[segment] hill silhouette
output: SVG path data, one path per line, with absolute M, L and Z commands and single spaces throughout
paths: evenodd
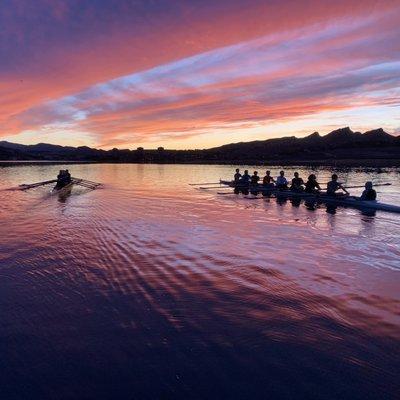
M 400 138 L 389 134 L 381 128 L 361 133 L 352 131 L 348 126 L 333 131 L 326 135 L 322 136 L 317 132 L 303 138 L 288 137 L 228 144 L 214 148 L 199 150 L 169 150 L 161 148 L 154 150 L 149 150 L 139 147 L 135 150 L 123 149 L 101 150 L 84 146 L 78 147 L 63 146 L 41 143 L 34 145 L 24 145 L 0 141 L 0 160 L 43 160 L 80 162 L 78 161 L 95 162 L 135 163 L 184 163 L 261 164 L 308 164 L 343 165 L 400 166 Z

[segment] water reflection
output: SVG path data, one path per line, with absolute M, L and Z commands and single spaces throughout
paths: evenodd
M 60 191 L 57 194 L 58 201 L 61 203 L 66 203 L 67 199 L 71 196 L 72 192 L 72 187 L 68 187 L 66 188 L 65 188 Z
M 230 175 L 232 168 L 228 166 L 83 165 L 70 167 L 72 175 L 105 183 L 104 189 L 91 191 L 74 187 L 65 199 L 49 195 L 47 188 L 24 192 L 0 192 L 0 333 L 2 392 L 4 398 L 46 399 L 51 398 L 164 398 L 168 399 L 209 398 L 310 398 L 339 399 L 394 398 L 399 387 L 394 372 L 399 368 L 399 297 L 400 220 L 398 216 L 377 212 L 375 216 L 367 216 L 354 209 L 338 207 L 334 215 L 327 213 L 325 206 L 263 197 L 251 200 L 236 195 L 218 196 L 215 191 L 194 190 L 188 182 L 211 182 Z M 43 180 L 58 170 L 60 166 L 0 168 L 0 180 L 4 186 Z M 382 179 L 397 182 L 395 188 L 384 188 L 385 202 L 398 201 L 399 180 L 389 171 Z M 364 173 L 344 172 L 354 184 L 366 179 Z M 327 177 L 331 171 L 317 170 L 318 175 Z
M 306 200 L 305 199 L 304 204 L 307 210 L 311 211 L 315 211 L 317 208 L 317 202 L 310 200 Z
M 292 198 L 291 201 L 290 201 L 293 207 L 300 207 L 301 201 L 301 199 L 299 198 L 295 199 L 297 198 Z
M 336 213 L 338 206 L 333 204 L 327 204 L 325 205 L 326 209 L 326 212 L 333 215 L 336 214 Z

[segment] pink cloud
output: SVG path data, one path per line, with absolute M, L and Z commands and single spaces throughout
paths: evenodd
M 385 101 L 385 95 L 381 93 L 373 100 L 366 95 L 398 84 L 399 75 L 383 64 L 397 61 L 400 49 L 398 23 L 399 10 L 397 1 L 339 1 L 327 4 L 319 1 L 292 2 L 290 6 L 277 2 L 254 1 L 250 8 L 247 2 L 226 2 L 221 6 L 205 2 L 201 8 L 190 4 L 175 6 L 165 11 L 162 7 L 146 8 L 145 2 L 138 2 L 135 7 L 129 2 L 119 1 L 106 19 L 108 7 L 95 9 L 88 6 L 78 9 L 76 1 L 39 1 L 36 9 L 29 1 L 15 1 L 15 11 L 1 10 L 0 15 L 6 37 L 13 39 L 14 47 L 0 48 L 0 54 L 7 55 L 16 65 L 6 62 L 0 69 L 0 135 L 17 134 L 26 129 L 38 129 L 43 125 L 69 122 L 81 129 L 97 135 L 101 144 L 118 142 L 122 136 L 127 143 L 161 135 L 188 135 L 223 124 L 291 118 L 325 110 L 348 108 Z M 192 59 L 185 58 L 213 49 L 219 49 Z M 137 72 L 131 79 L 113 79 Z M 24 21 L 19 27 L 12 18 L 16 16 Z M 375 67 L 368 71 L 363 73 L 362 68 Z M 392 99 L 395 105 L 398 99 L 395 94 Z M 83 118 L 70 118 L 81 113 Z M 150 69 L 158 65 L 160 71 Z M 163 64 L 176 60 L 167 67 Z

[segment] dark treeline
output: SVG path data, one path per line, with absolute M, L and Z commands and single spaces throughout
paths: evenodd
M 322 137 L 316 132 L 304 138 L 288 137 L 283 138 L 230 144 L 214 148 L 201 150 L 168 150 L 160 147 L 154 150 L 149 150 L 139 147 L 135 150 L 123 149 L 102 150 L 86 147 L 71 147 L 46 144 L 28 145 L 23 145 L 6 142 L 0 142 L 0 160 L 29 160 L 78 161 L 124 163 L 178 163 L 243 164 L 288 164 L 328 164 L 379 166 L 400 166 L 400 137 L 396 137 L 386 133 L 382 128 L 363 133 L 350 131 L 350 128 L 341 128 Z

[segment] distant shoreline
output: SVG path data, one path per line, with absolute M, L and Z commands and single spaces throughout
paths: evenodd
M 32 164 L 83 164 L 94 163 L 98 163 L 98 162 L 87 160 L 80 160 L 76 161 L 66 160 L 0 160 L 0 164 L 19 164 L 23 165 Z
M 102 161 L 84 160 L 7 160 L 0 160 L 0 167 L 12 166 L 43 165 L 59 165 L 68 164 L 72 165 L 87 164 L 144 164 L 167 165 L 221 165 L 244 166 L 257 166 L 261 167 L 274 166 L 290 167 L 297 166 L 309 167 L 352 168 L 371 168 L 375 169 L 388 168 L 400 168 L 400 159 L 366 159 L 350 160 L 346 159 L 324 160 L 289 160 L 269 160 L 268 162 L 253 160 L 243 160 L 239 161 L 231 160 L 217 162 L 213 160 L 205 160 L 189 162 L 119 162 L 103 160 Z
M 333 131 L 326 135 L 322 136 L 315 132 L 303 138 L 289 137 L 228 144 L 218 147 L 200 150 L 170 150 L 159 147 L 155 149 L 145 149 L 139 146 L 136 150 L 120 149 L 104 150 L 86 147 L 77 147 L 63 146 L 41 143 L 34 145 L 25 145 L 0 141 L 0 160 L 0 166 L 9 161 L 19 161 L 24 165 L 37 162 L 44 164 L 115 163 L 149 164 L 222 165 L 232 165 L 289 166 L 300 165 L 312 167 L 324 166 L 335 167 L 362 167 L 375 168 L 400 167 L 400 136 L 396 137 L 389 134 L 380 128 L 362 133 L 352 131 L 348 126 Z

